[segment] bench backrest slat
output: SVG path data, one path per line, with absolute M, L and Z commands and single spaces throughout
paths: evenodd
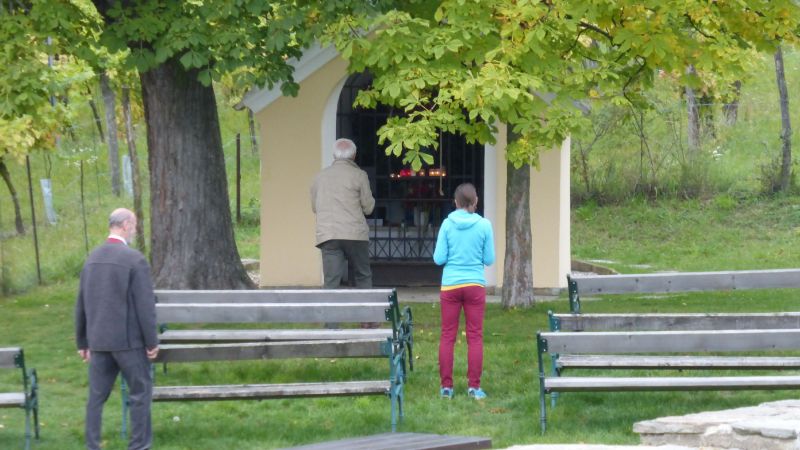
M 757 329 L 800 329 L 800 312 L 788 312 L 784 313 L 749 313 L 679 314 L 552 314 L 559 321 L 561 331 L 667 331 L 690 330 L 734 330 Z
M 778 288 L 800 288 L 800 269 L 777 269 L 769 270 L 702 272 L 682 273 L 636 274 L 590 276 L 572 278 L 577 282 L 578 292 L 582 294 L 615 294 L 638 293 L 662 293 L 700 291 Z
M 337 304 L 323 303 L 289 303 L 277 304 L 239 303 L 227 304 L 211 303 L 189 304 L 156 304 L 157 319 L 158 323 L 314 323 L 337 322 L 382 322 L 386 320 L 385 311 L 391 305 L 387 302 L 382 303 L 341 303 Z
M 623 353 L 672 353 L 744 351 L 800 349 L 800 328 L 790 330 L 759 330 L 685 331 L 621 332 L 555 332 L 541 333 L 541 337 L 547 341 L 547 349 L 549 353 L 570 354 L 595 353 L 604 354 Z
M 191 362 L 237 360 L 250 360 L 296 358 L 336 358 L 359 357 L 378 357 L 385 356 L 382 350 L 385 339 L 363 339 L 359 340 L 327 341 L 306 341 L 259 343 L 164 345 L 160 347 L 160 351 L 156 362 Z
M 9 348 L 0 348 L 0 368 L 17 368 L 17 356 L 21 353 L 22 349 L 18 347 L 13 347 Z
M 308 289 L 288 289 L 284 290 L 159 290 L 155 292 L 159 304 L 184 303 L 314 303 L 325 302 L 348 303 L 367 303 L 372 302 L 385 303 L 393 293 L 393 289 L 367 289 L 363 290 L 353 289 L 330 290 Z

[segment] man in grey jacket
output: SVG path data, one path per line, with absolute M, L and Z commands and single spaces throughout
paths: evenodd
M 104 244 L 96 248 L 89 256 L 82 270 L 75 310 L 76 341 L 80 357 L 89 364 L 89 394 L 86 406 L 85 436 L 87 449 L 100 449 L 103 406 L 111 391 L 120 370 L 130 390 L 131 433 L 128 450 L 144 450 L 152 447 L 152 434 L 150 409 L 153 386 L 150 363 L 158 355 L 155 300 L 149 265 L 141 253 L 127 246 L 135 238 L 137 219 L 132 211 L 121 208 L 113 211 L 109 219 L 109 236 Z
M 360 289 L 372 288 L 372 278 L 369 260 L 369 229 L 364 216 L 372 213 L 375 204 L 366 172 L 360 169 L 354 161 L 356 153 L 356 145 L 350 139 L 338 139 L 334 145 L 334 163 L 315 176 L 311 191 L 312 210 L 316 215 L 316 246 L 321 249 L 325 289 L 338 289 L 349 260 L 353 269 L 356 287 Z

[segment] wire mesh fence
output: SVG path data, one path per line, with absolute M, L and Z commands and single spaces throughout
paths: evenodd
M 3 180 L 0 187 L 0 293 L 7 295 L 23 291 L 35 285 L 76 279 L 87 253 L 106 237 L 107 229 L 107 215 L 116 207 L 133 208 L 131 165 L 124 136 L 120 136 L 120 196 L 113 195 L 107 143 L 101 142 L 94 121 L 88 120 L 74 126 L 57 141 L 51 151 L 32 153 L 26 161 L 4 160 L 9 174 L 8 183 Z M 238 202 L 241 218 L 257 224 L 259 205 L 258 189 L 259 155 L 251 149 L 251 142 L 245 118 L 244 125 L 222 127 L 228 187 L 234 221 Z M 149 240 L 149 181 L 147 162 L 145 127 L 141 124 L 135 128 L 144 212 L 145 234 Z M 240 144 L 240 185 L 237 191 L 237 133 L 241 133 Z M 12 198 L 10 184 L 16 194 Z

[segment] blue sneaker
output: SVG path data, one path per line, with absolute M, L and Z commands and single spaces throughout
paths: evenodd
M 469 397 L 473 398 L 477 400 L 482 400 L 486 398 L 487 394 L 480 388 L 469 388 L 467 393 Z
M 442 387 L 440 390 L 440 396 L 445 399 L 449 400 L 453 398 L 454 394 L 454 392 L 452 388 Z

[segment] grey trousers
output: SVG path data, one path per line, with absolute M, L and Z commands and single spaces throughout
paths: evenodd
M 92 351 L 89 366 L 89 395 L 86 407 L 86 422 L 85 426 L 86 446 L 88 450 L 99 450 L 101 442 L 102 414 L 104 403 L 108 398 L 118 374 L 122 372 L 129 389 L 129 394 L 131 425 L 131 431 L 128 450 L 142 450 L 151 449 L 152 443 L 151 404 L 153 383 L 150 365 L 144 348 L 110 352 Z
M 333 239 L 319 244 L 322 255 L 324 282 L 324 289 L 339 289 L 343 277 L 346 272 L 349 262 L 354 272 L 356 288 L 361 289 L 368 289 L 372 287 L 372 277 L 369 258 L 369 241 L 343 240 Z
M 369 259 L 369 242 L 352 240 L 328 240 L 319 245 L 322 255 L 324 282 L 324 289 L 341 289 L 341 283 L 348 268 L 348 261 L 352 268 L 357 289 L 368 289 L 372 287 L 372 277 Z M 330 329 L 336 329 L 340 327 L 340 323 L 326 322 L 323 327 Z

